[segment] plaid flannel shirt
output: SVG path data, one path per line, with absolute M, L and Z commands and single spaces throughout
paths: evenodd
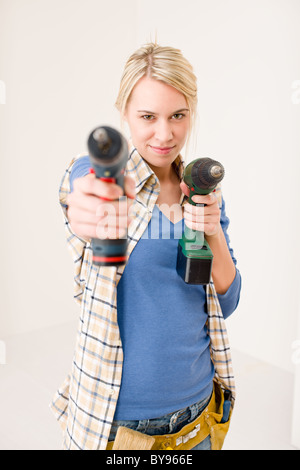
M 67 245 L 71 252 L 74 264 L 74 297 L 80 306 L 80 314 L 77 338 L 71 372 L 56 393 L 50 406 L 61 426 L 64 434 L 63 450 L 102 450 L 106 449 L 121 384 L 123 357 L 123 352 L 117 318 L 117 285 L 125 267 L 100 267 L 92 264 L 92 250 L 89 242 L 78 237 L 72 230 L 67 217 L 66 197 L 70 192 L 70 173 L 77 157 L 72 160 L 63 177 L 59 192 L 59 199 L 63 211 L 67 238 Z M 130 154 L 125 174 L 130 176 L 136 181 L 136 197 L 132 208 L 134 216 L 128 230 L 128 254 L 130 254 L 146 229 L 151 217 L 159 192 L 159 182 L 156 176 L 134 147 Z M 207 286 L 208 332 L 210 339 L 210 350 L 216 373 L 215 378 L 223 387 L 232 390 L 232 406 L 235 398 L 235 388 L 229 344 L 224 320 L 213 282 Z M 179 154 L 173 165 L 181 179 L 184 164 Z M 221 190 L 218 186 L 216 193 L 220 207 L 222 202 Z

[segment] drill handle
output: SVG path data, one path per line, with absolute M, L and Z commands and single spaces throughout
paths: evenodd
M 184 239 L 188 242 L 194 243 L 198 246 L 203 246 L 204 244 L 204 233 L 203 231 L 199 231 L 189 228 L 185 223 L 184 235 Z
M 190 204 L 197 207 L 203 207 L 207 205 L 202 203 L 197 203 L 191 199 L 196 195 L 199 195 L 196 193 L 192 191 L 194 190 L 190 190 L 189 197 L 188 195 L 188 200 L 189 204 Z
M 184 237 L 188 242 L 195 242 L 196 245 L 203 246 L 204 244 L 204 232 L 195 230 L 190 228 L 185 224 Z M 192 197 L 196 194 L 191 189 L 188 198 L 188 200 L 189 204 L 190 204 L 197 207 L 205 207 L 206 204 L 201 203 L 197 203 L 192 200 Z
M 192 198 L 195 194 L 190 190 L 190 192 L 188 198 L 188 203 L 194 206 L 197 206 L 197 202 L 196 204 L 192 199 Z

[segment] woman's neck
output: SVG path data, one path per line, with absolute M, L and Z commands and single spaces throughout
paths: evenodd
M 169 166 L 171 167 L 165 168 L 159 168 L 157 173 L 155 173 L 159 180 L 160 186 L 160 193 L 157 200 L 158 205 L 164 204 L 171 205 L 175 204 L 179 204 L 181 196 L 180 181 L 178 176 L 173 165 Z
M 179 179 L 178 178 L 174 170 L 173 165 L 171 165 L 165 168 L 158 167 L 152 166 L 154 165 L 149 165 L 157 177 L 161 185 L 168 184 L 175 181 L 177 177 L 177 181 Z

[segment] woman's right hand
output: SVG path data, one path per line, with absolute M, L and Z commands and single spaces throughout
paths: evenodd
M 129 211 L 135 197 L 135 183 L 133 179 L 127 176 L 124 177 L 125 197 L 122 188 L 116 184 L 103 181 L 92 174 L 83 177 L 75 179 L 73 185 L 73 192 L 68 195 L 67 200 L 67 213 L 69 222 L 74 233 L 80 237 L 86 239 L 96 238 L 103 239 L 112 239 L 123 238 L 127 233 L 127 229 L 131 220 L 129 215 Z

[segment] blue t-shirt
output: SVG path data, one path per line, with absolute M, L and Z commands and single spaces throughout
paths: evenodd
M 124 354 L 124 359 L 121 388 L 114 418 L 118 420 L 135 420 L 156 418 L 191 405 L 209 396 L 213 388 L 214 367 L 210 358 L 209 339 L 206 326 L 207 316 L 205 287 L 186 284 L 177 273 L 176 268 L 178 241 L 181 237 L 184 227 L 183 220 L 174 225 L 155 205 L 150 223 L 131 254 L 117 288 L 117 303 L 118 321 Z M 218 295 L 224 317 L 227 318 L 235 309 L 239 301 L 241 278 L 238 269 L 233 283 L 224 295 Z M 88 161 L 86 156 L 79 160 L 71 174 L 71 188 L 74 179 L 88 173 Z M 229 241 L 227 230 L 229 220 L 225 212 L 225 204 L 223 200 L 221 215 L 221 223 L 234 263 L 236 263 Z

